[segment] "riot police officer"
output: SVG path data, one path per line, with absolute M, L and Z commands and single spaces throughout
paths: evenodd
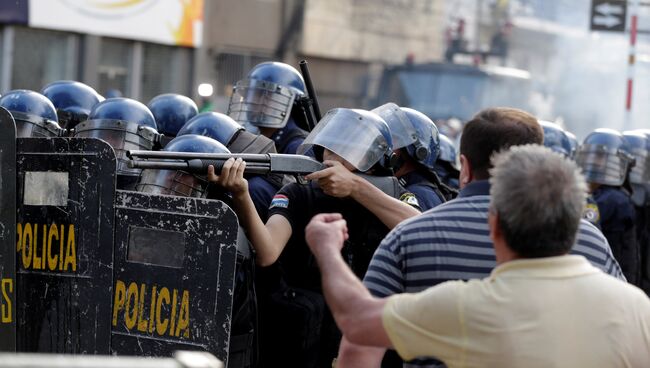
M 650 138 L 642 131 L 627 131 L 622 134 L 629 143 L 631 147 L 631 152 L 635 159 L 635 164 L 629 173 L 629 180 L 632 191 L 631 199 L 635 209 L 636 215 L 636 230 L 637 242 L 639 245 L 640 277 L 638 285 L 647 293 L 650 294 L 650 270 L 648 262 L 648 258 L 650 249 L 650 231 L 648 227 L 650 220 L 650 145 Z
M 555 152 L 559 153 L 568 158 L 574 159 L 576 149 L 574 147 L 568 132 L 555 123 L 540 120 L 539 122 L 543 129 L 544 135 L 544 140 L 543 144 Z M 587 203 L 582 217 L 600 229 L 600 213 L 596 202 L 591 194 L 587 198 Z
M 230 100 L 228 115 L 252 133 L 260 133 L 274 140 L 278 153 L 294 154 L 308 133 L 299 126 L 305 127 L 305 113 L 298 108 L 299 100 L 306 95 L 305 83 L 299 72 L 288 64 L 277 62 L 264 62 L 255 66 L 244 79 L 237 82 Z
M 158 132 L 162 134 L 161 139 L 161 146 L 164 147 L 169 141 L 175 137 L 182 126 L 189 120 L 198 114 L 198 108 L 192 99 L 182 95 L 171 93 L 159 95 L 150 100 L 147 106 L 154 116 L 157 126 Z
M 276 153 L 274 142 L 270 139 L 260 134 L 253 134 L 245 130 L 243 126 L 239 124 L 227 115 L 215 112 L 203 112 L 189 120 L 179 131 L 178 135 L 191 134 L 197 134 L 210 137 L 222 143 L 233 153 L 246 153 L 257 154 Z M 272 197 L 285 181 L 284 175 L 270 174 L 263 177 L 257 176 L 248 176 L 250 193 L 256 208 L 261 218 L 266 219 L 269 204 Z
M 236 269 L 236 282 L 234 295 L 232 328 L 230 347 L 230 361 L 233 366 L 244 367 L 255 366 L 258 358 L 258 341 L 259 330 L 257 324 L 257 303 L 256 292 L 254 287 L 255 267 L 252 251 L 248 248 L 248 242 L 240 239 Z M 212 138 L 226 146 L 232 153 L 243 153 L 258 154 L 275 153 L 275 146 L 272 140 L 261 135 L 256 135 L 246 131 L 243 127 L 227 115 L 215 112 L 205 112 L 197 115 L 191 119 L 179 130 L 177 139 L 186 135 L 196 134 Z M 265 219 L 268 209 L 268 203 L 256 197 L 256 191 L 250 193 L 260 217 Z M 278 183 L 274 187 L 280 185 L 282 175 L 268 175 L 266 179 L 262 179 L 255 176 L 247 176 L 248 180 L 274 180 Z
M 87 121 L 79 124 L 75 129 L 75 137 L 101 138 L 112 146 L 115 151 L 117 160 L 117 188 L 133 190 L 141 170 L 128 167 L 128 159 L 125 151 L 132 150 L 151 150 L 159 136 L 155 119 L 149 109 L 140 102 L 126 98 L 109 98 L 96 105 L 91 111 Z
M 441 181 L 449 187 L 455 190 L 459 190 L 459 179 L 460 173 L 457 162 L 457 153 L 456 148 L 452 140 L 441 133 L 439 137 L 440 141 L 440 151 L 434 167 L 437 174 Z
M 70 132 L 76 125 L 88 119 L 91 109 L 100 102 L 105 99 L 91 87 L 81 82 L 65 80 L 61 80 L 46 85 L 40 92 L 49 99 L 57 110 L 58 119 L 61 126 Z
M 571 132 L 567 130 L 564 131 L 569 140 L 571 148 L 571 153 L 569 157 L 572 159 L 576 159 L 575 158 L 579 144 L 579 143 L 575 135 Z
M 235 367 L 252 367 L 256 365 L 257 355 L 257 305 L 254 284 L 254 263 L 247 239 L 241 233 L 238 238 L 237 255 L 235 273 L 235 287 L 233 293 L 233 308 L 231 324 L 229 350 L 229 365 Z M 209 183 L 204 175 L 193 174 L 182 170 L 160 170 L 146 169 L 142 172 L 135 190 L 146 193 L 215 199 L 231 204 L 229 196 L 221 189 Z M 206 136 L 180 132 L 178 136 L 170 141 L 163 150 L 169 152 L 220 153 L 231 153 L 221 142 Z
M 569 138 L 564 129 L 559 126 L 558 124 L 546 121 L 539 120 L 539 122 L 542 127 L 544 134 L 544 139 L 543 144 L 555 152 L 559 153 L 566 157 L 571 157 L 572 147 L 571 142 Z
M 390 128 L 395 152 L 397 156 L 397 162 L 394 168 L 395 176 L 400 180 L 400 184 L 417 197 L 419 205 L 424 212 L 446 201 L 446 197 L 443 191 L 451 194 L 450 188 L 443 186 L 435 172 L 435 164 L 439 151 L 439 133 L 437 127 L 427 116 L 416 110 L 408 108 L 400 107 L 393 103 L 388 103 L 371 110 L 383 118 Z
M 418 205 L 415 196 L 401 188 L 394 177 L 358 177 L 353 171 L 378 174 L 389 172 L 392 155 L 392 140 L 388 126 L 378 115 L 364 110 L 334 109 L 327 113 L 299 148 L 299 154 L 312 149 L 318 159 L 322 159 L 328 168 L 306 177 L 312 180 L 309 184 L 292 183 L 285 186 L 273 197 L 266 224 L 259 218 L 247 190 L 247 182 L 243 179 L 244 161 L 228 160 L 219 176 L 209 174 L 210 178 L 232 192 L 234 205 L 241 223 L 256 251 L 257 263 L 264 268 L 258 269 L 258 288 L 262 332 L 260 361 L 266 366 L 299 366 L 304 367 L 329 366 L 337 351 L 339 335 L 329 314 L 325 312 L 325 306 L 320 290 L 319 274 L 313 258 L 304 242 L 304 226 L 314 214 L 326 212 L 341 212 L 348 222 L 350 230 L 349 244 L 345 251 L 349 264 L 359 275 L 363 275 L 374 250 L 390 228 L 405 219 L 420 212 L 408 204 Z
M 224 145 L 233 153 L 247 153 L 254 154 L 277 153 L 273 141 L 261 135 L 256 135 L 246 131 L 244 127 L 236 122 L 230 116 L 216 112 L 203 112 L 188 120 L 182 128 L 177 132 L 178 136 L 189 134 L 196 134 L 212 138 Z
M 576 162 L 581 168 L 600 213 L 600 223 L 602 231 L 611 246 L 613 254 L 619 262 L 628 282 L 638 285 L 639 273 L 639 250 L 635 232 L 635 211 L 628 192 L 624 187 L 628 173 L 634 162 L 629 143 L 621 133 L 610 129 L 598 129 L 587 136 L 577 151 Z
M 0 98 L 0 106 L 8 110 L 15 120 L 17 137 L 55 137 L 63 135 L 64 131 L 59 125 L 56 110 L 52 103 L 44 96 L 38 92 L 27 90 L 12 90 Z
M 172 195 L 188 197 L 205 198 L 209 198 L 209 183 L 205 177 L 180 170 L 167 170 L 143 169 L 136 185 L 136 191 L 153 194 Z M 169 152 L 220 153 L 231 153 L 226 147 L 216 140 L 203 136 L 191 134 L 186 134 L 175 138 L 170 141 L 163 150 Z
M 305 112 L 300 107 L 300 101 L 306 94 L 306 89 L 304 81 L 300 73 L 290 65 L 279 62 L 263 62 L 252 68 L 246 78 L 237 82 L 230 100 L 228 111 L 228 115 L 246 128 L 246 130 L 254 134 L 261 134 L 273 140 L 278 153 L 289 154 L 295 154 L 298 147 L 309 133 L 303 129 L 307 127 Z M 249 189 L 263 218 L 273 196 L 282 187 L 277 183 L 268 181 L 260 177 L 254 177 L 249 179 Z

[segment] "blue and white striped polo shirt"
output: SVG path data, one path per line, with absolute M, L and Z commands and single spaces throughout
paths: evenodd
M 496 259 L 489 233 L 487 218 L 490 198 L 488 181 L 479 181 L 468 184 L 461 192 L 458 198 L 437 207 L 402 223 L 387 235 L 376 251 L 364 279 L 364 283 L 373 295 L 383 297 L 397 293 L 416 292 L 448 280 L 482 278 L 487 277 L 496 265 Z M 606 239 L 596 227 L 583 220 L 580 225 L 576 243 L 570 253 L 585 256 L 594 266 L 615 277 L 624 279 L 621 269 L 612 254 Z

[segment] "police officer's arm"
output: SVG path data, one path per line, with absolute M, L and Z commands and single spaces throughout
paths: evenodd
M 417 209 L 401 201 L 388 195 L 363 178 L 354 174 L 350 171 L 341 163 L 334 161 L 324 161 L 328 168 L 309 175 L 305 177 L 310 180 L 318 180 L 319 185 L 326 194 L 336 197 L 351 197 L 371 212 L 390 229 L 394 228 L 399 223 L 411 217 L 421 214 Z
M 343 259 L 341 253 L 344 240 L 348 238 L 347 225 L 340 214 L 318 214 L 312 219 L 305 230 L 306 240 L 320 267 L 324 295 L 337 324 L 347 339 L 354 343 L 382 347 L 391 347 L 391 343 L 382 323 L 382 314 L 385 303 L 385 299 L 374 298 L 349 268 Z
M 287 219 L 279 215 L 271 216 L 265 225 L 261 220 L 248 191 L 248 184 L 243 175 L 246 163 L 240 159 L 235 160 L 231 158 L 225 162 L 220 175 L 215 175 L 213 166 L 208 167 L 208 180 L 217 184 L 231 192 L 233 199 L 233 207 L 238 216 L 240 224 L 243 228 L 256 251 L 256 262 L 263 267 L 273 264 L 279 256 L 290 238 L 292 231 L 291 226 Z

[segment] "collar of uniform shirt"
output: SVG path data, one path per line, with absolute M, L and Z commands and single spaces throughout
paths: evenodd
M 470 183 L 465 186 L 460 192 L 458 196 L 459 198 L 475 196 L 482 195 L 490 195 L 490 185 L 489 180 L 478 180 Z

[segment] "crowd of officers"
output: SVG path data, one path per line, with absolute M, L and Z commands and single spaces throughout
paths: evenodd
M 296 108 L 307 95 L 303 78 L 295 68 L 281 62 L 264 62 L 254 67 L 234 88 L 227 113 L 199 112 L 193 100 L 177 94 L 160 94 L 147 104 L 121 97 L 105 99 L 88 85 L 72 81 L 58 81 L 45 86 L 41 91 L 13 90 L 0 97 L 0 105 L 10 111 L 16 121 L 19 137 L 92 137 L 104 139 L 114 148 L 117 158 L 118 188 L 157 194 L 198 197 L 225 200 L 235 211 L 248 240 L 245 246 L 239 246 L 230 344 L 229 365 L 233 367 L 274 367 L 278 366 L 329 367 L 339 353 L 341 335 L 322 297 L 319 269 L 305 242 L 305 227 L 314 214 L 340 212 L 348 223 L 349 236 L 342 251 L 348 265 L 362 280 L 379 244 L 397 224 L 455 198 L 462 186 L 456 149 L 452 140 L 439 133 L 433 121 L 417 110 L 388 103 L 371 110 L 338 108 L 329 111 L 310 132 L 303 109 Z M 650 293 L 649 235 L 650 205 L 650 129 L 619 133 L 610 129 L 596 129 L 579 144 L 574 135 L 553 123 L 541 121 L 546 146 L 576 161 L 588 182 L 591 196 L 583 217 L 602 231 L 627 281 Z M 323 162 L 328 168 L 306 176 L 306 181 L 275 174 L 263 176 L 245 174 L 246 162 L 230 159 L 217 174 L 211 166 L 205 176 L 179 171 L 130 169 L 125 152 L 132 149 L 176 152 L 305 154 Z M 383 366 L 402 366 L 402 361 L 389 351 L 383 358 Z M 421 366 L 443 363 L 413 362 Z

